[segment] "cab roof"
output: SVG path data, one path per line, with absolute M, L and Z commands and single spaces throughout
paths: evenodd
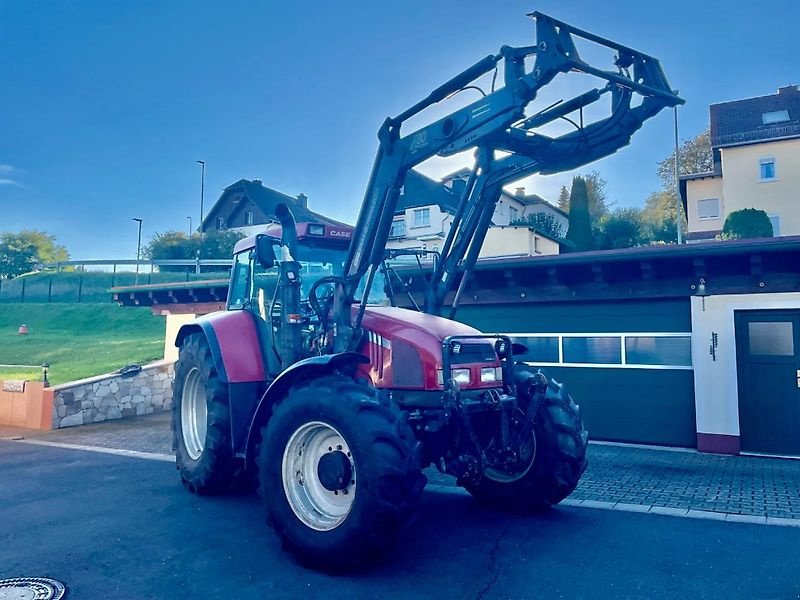
M 296 224 L 298 243 L 314 244 L 319 243 L 335 248 L 348 249 L 354 228 L 346 225 L 301 222 Z M 282 228 L 280 224 L 273 223 L 266 225 L 262 233 L 249 236 L 237 242 L 234 248 L 234 254 L 244 251 L 254 249 L 257 235 L 266 235 L 280 241 L 282 234 Z

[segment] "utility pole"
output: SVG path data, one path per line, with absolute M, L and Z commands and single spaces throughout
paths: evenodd
M 132 220 L 138 223 L 137 251 L 136 258 L 136 266 L 135 285 L 138 285 L 139 269 L 139 263 L 141 251 L 141 235 L 143 219 L 139 218 L 133 218 Z
M 201 160 L 197 160 L 196 162 L 201 165 L 201 183 L 200 206 L 200 238 L 196 256 L 196 274 L 200 274 L 200 253 L 203 240 L 203 230 L 204 208 L 204 190 L 205 168 L 205 161 Z
M 680 186 L 679 179 L 679 144 L 678 121 L 678 108 L 676 104 L 674 108 L 674 120 L 675 154 L 674 164 L 675 176 L 676 213 L 677 237 L 677 242 L 680 246 L 683 242 L 681 212 Z

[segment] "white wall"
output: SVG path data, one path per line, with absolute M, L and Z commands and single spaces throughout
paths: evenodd
M 714 296 L 706 297 L 704 311 L 702 298 L 691 297 L 692 337 L 692 352 L 694 372 L 697 432 L 738 436 L 740 432 L 738 406 L 738 386 L 734 318 L 734 310 L 750 310 L 800 308 L 800 293 L 774 293 Z M 713 332 L 718 333 L 718 344 L 715 362 L 709 351 Z
M 722 149 L 723 193 L 725 200 L 725 214 L 745 208 L 755 208 L 763 210 L 770 216 L 780 216 L 780 235 L 800 235 L 800 205 L 798 201 L 798 189 L 800 189 L 800 139 L 793 139 L 740 146 Z M 772 158 L 775 162 L 775 180 L 760 181 L 760 162 L 761 158 Z
M 168 361 L 176 361 L 178 358 L 178 348 L 174 345 L 178 332 L 183 325 L 193 322 L 198 316 L 194 314 L 176 314 L 166 313 L 166 331 L 165 336 L 164 359 Z

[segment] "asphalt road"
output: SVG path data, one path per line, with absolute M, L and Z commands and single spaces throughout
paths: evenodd
M 282 552 L 278 541 L 265 525 L 261 504 L 256 497 L 203 498 L 190 495 L 180 485 L 173 465 L 168 463 L 0 441 L 0 577 L 41 576 L 59 579 L 69 586 L 68 599 L 252 599 L 321 597 L 328 598 L 543 598 L 726 598 L 800 598 L 799 529 L 565 507 L 536 518 L 511 517 L 478 509 L 469 498 L 450 494 L 426 493 L 421 514 L 383 565 L 355 575 L 329 576 L 301 568 Z

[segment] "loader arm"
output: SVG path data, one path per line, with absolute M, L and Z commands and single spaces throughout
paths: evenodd
M 554 173 L 572 169 L 613 153 L 629 143 L 632 134 L 663 108 L 684 103 L 671 89 L 657 59 L 539 13 L 532 13 L 536 26 L 536 45 L 523 47 L 503 46 L 497 55 L 489 55 L 433 91 L 427 97 L 394 118 L 387 119 L 378 132 L 379 147 L 356 224 L 342 278 L 338 286 L 334 308 L 334 352 L 356 349 L 360 322 L 373 277 L 381 265 L 397 203 L 408 170 L 435 155 L 445 156 L 473 148 L 477 149 L 476 166 L 465 190 L 426 295 L 426 312 L 439 312 L 457 269 L 472 270 L 503 186 L 533 173 Z M 503 87 L 404 137 L 400 131 L 404 122 L 425 109 L 464 89 L 482 76 L 503 66 Z M 526 117 L 526 110 L 541 89 L 561 73 L 577 71 L 606 81 L 606 85 Z M 618 52 L 613 70 L 602 70 L 583 61 L 575 45 L 576 37 Z M 554 138 L 539 134 L 533 130 L 578 111 L 581 123 L 576 130 Z M 582 109 L 608 94 L 612 97 L 611 116 L 584 126 Z M 360 310 L 353 319 L 351 309 L 358 284 L 366 275 L 366 284 Z M 630 101 L 636 93 L 643 101 L 633 108 Z M 509 153 L 497 158 L 498 150 Z

